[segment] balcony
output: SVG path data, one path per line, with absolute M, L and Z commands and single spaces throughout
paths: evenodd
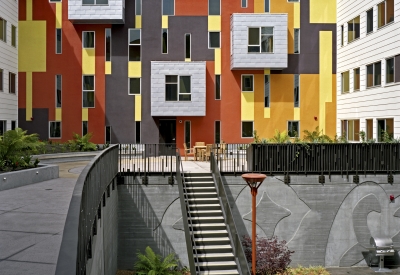
M 272 14 L 266 13 L 264 14 L 231 14 L 231 69 L 269 69 L 280 70 L 288 67 L 288 14 Z
M 68 0 L 68 18 L 72 23 L 77 24 L 123 24 L 125 20 L 125 0 Z
M 197 62 L 169 61 L 165 62 L 159 61 L 151 61 L 151 116 L 206 116 L 206 61 Z

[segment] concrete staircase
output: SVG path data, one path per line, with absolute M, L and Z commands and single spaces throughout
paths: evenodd
M 227 229 L 217 194 L 215 185 L 211 173 L 205 173 L 203 174 L 184 174 L 186 186 L 183 191 L 187 194 L 187 203 L 189 208 L 188 219 L 189 229 L 194 237 L 193 253 L 195 264 L 200 270 L 200 275 L 235 275 L 239 274 L 237 265 L 234 256 L 230 238 Z

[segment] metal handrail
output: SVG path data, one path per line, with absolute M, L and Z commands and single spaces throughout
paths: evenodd
M 101 209 L 102 198 L 104 200 L 106 190 L 113 181 L 118 171 L 118 145 L 114 145 L 106 149 L 99 155 L 94 158 L 84 169 L 78 178 L 75 186 L 69 207 L 63 233 L 63 235 L 55 273 L 57 275 L 85 274 L 87 261 L 91 256 L 91 243 L 93 232 L 93 228 L 97 221 L 96 217 Z
M 186 244 L 187 248 L 189 265 L 191 275 L 199 274 L 200 270 L 199 266 L 195 264 L 195 258 L 197 263 L 199 263 L 199 260 L 194 238 L 194 236 L 191 230 L 189 230 L 189 222 L 192 229 L 193 225 L 191 217 L 190 210 L 187 203 L 188 199 L 187 193 L 183 191 L 185 187 L 186 191 L 187 189 L 185 178 L 183 172 L 183 163 L 182 165 L 179 149 L 177 149 L 176 156 L 176 176 L 180 198 L 182 217 L 185 233 Z
M 218 196 L 221 202 L 221 208 L 224 214 L 227 226 L 231 239 L 233 243 L 233 250 L 235 259 L 239 268 L 239 273 L 242 275 L 251 275 L 250 271 L 240 238 L 238 234 L 237 227 L 233 215 L 231 208 L 222 179 L 221 175 L 219 170 L 217 160 L 212 152 L 210 155 L 210 162 L 212 175 L 216 183 Z

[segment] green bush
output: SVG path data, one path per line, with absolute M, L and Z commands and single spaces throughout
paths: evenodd
M 137 253 L 138 260 L 135 264 L 135 268 L 138 274 L 155 275 L 174 275 L 178 274 L 177 268 L 178 266 L 178 259 L 176 258 L 174 253 L 169 254 L 168 256 L 163 259 L 160 255 L 155 254 L 153 250 L 148 246 L 147 246 L 145 250 L 145 254 Z
M 71 151 L 93 151 L 97 150 L 97 148 L 95 144 L 89 141 L 93 137 L 92 133 L 87 133 L 86 135 L 82 136 L 81 136 L 78 134 L 74 133 L 73 135 L 73 139 L 68 141 L 70 146 Z

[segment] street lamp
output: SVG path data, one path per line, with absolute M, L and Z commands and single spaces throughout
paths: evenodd
M 250 188 L 251 193 L 252 197 L 252 271 L 253 275 L 256 275 L 256 198 L 258 190 L 258 189 L 266 177 L 266 175 L 257 173 L 250 173 L 246 174 L 243 174 L 242 177 L 246 182 Z

